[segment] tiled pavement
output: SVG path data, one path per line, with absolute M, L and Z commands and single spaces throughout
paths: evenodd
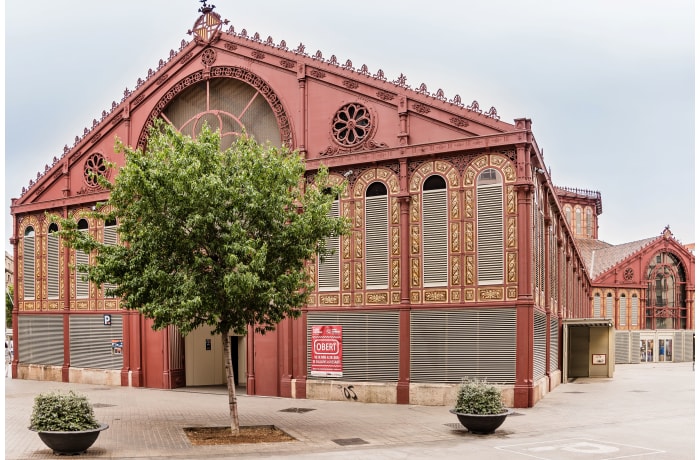
M 246 396 L 238 395 L 240 425 L 274 425 L 296 438 L 292 442 L 227 446 L 191 446 L 182 429 L 189 426 L 224 426 L 229 424 L 226 388 L 196 388 L 161 390 L 5 379 L 5 457 L 9 459 L 32 459 L 55 458 L 34 433 L 27 429 L 34 395 L 52 389 L 73 389 L 89 396 L 99 420 L 111 426 L 81 458 L 145 459 L 150 458 L 252 458 L 373 459 L 508 459 L 583 459 L 594 460 L 618 458 L 669 459 L 694 459 L 694 371 L 691 363 L 661 363 L 646 365 L 617 365 L 614 379 L 580 379 L 557 388 L 533 408 L 516 410 L 495 434 L 484 436 L 470 434 L 461 428 L 446 407 L 371 404 Z M 308 411 L 283 411 L 296 408 L 313 409 Z

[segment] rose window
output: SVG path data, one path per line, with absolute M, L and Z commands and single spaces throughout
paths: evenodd
M 98 177 L 106 177 L 107 171 L 107 165 L 105 159 L 101 153 L 94 153 L 88 157 L 84 165 L 84 178 L 87 185 L 94 188 L 99 186 Z
M 372 121 L 370 111 L 364 106 L 357 103 L 350 103 L 340 108 L 334 118 L 332 126 L 333 135 L 336 142 L 347 147 L 355 146 L 366 140 L 372 127 Z

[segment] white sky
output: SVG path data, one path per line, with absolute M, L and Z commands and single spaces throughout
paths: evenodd
M 459 2 L 452 0 L 386 0 L 356 4 L 324 0 L 252 2 L 213 0 L 217 12 L 239 31 L 259 32 L 263 40 L 272 35 L 275 43 L 285 40 L 291 49 L 303 42 L 309 55 L 320 49 L 326 59 L 335 54 L 342 64 L 349 58 L 357 69 L 365 63 L 373 75 L 380 68 L 391 81 L 403 73 L 413 89 L 425 82 L 431 94 L 441 88 L 449 100 L 458 93 L 465 104 L 477 99 L 483 110 L 495 105 L 502 120 L 528 117 L 555 184 L 601 191 L 603 204 L 599 236 L 609 243 L 618 244 L 659 235 L 667 224 L 682 243 L 695 242 L 694 159 L 694 26 L 695 12 L 692 0 L 488 0 Z M 194 0 L 123 0 L 117 1 L 35 0 L 28 2 L 5 2 L 5 192 L 4 233 L 5 249 L 11 251 L 10 201 L 68 144 L 106 110 L 152 68 L 181 43 L 199 15 L 200 3 Z

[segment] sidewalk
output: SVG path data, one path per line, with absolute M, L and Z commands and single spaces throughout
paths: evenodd
M 82 458 L 142 459 L 151 458 L 197 459 L 202 458 L 425 459 L 521 459 L 586 459 L 593 460 L 642 456 L 646 459 L 694 459 L 694 372 L 691 363 L 660 363 L 656 364 L 617 365 L 614 379 L 580 379 L 557 388 L 533 408 L 516 410 L 493 435 L 474 435 L 464 431 L 446 407 L 389 405 L 246 396 L 238 395 L 240 425 L 274 425 L 297 439 L 293 442 L 220 446 L 191 446 L 182 430 L 185 426 L 224 426 L 229 424 L 226 388 L 193 388 L 161 390 L 5 379 L 5 458 L 10 459 L 33 459 L 56 458 L 43 444 L 35 433 L 27 429 L 34 396 L 43 391 L 73 389 L 88 396 L 99 420 L 110 425 Z M 283 411 L 297 408 L 312 409 L 308 411 Z

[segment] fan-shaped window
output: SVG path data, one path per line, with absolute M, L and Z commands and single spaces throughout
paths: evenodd
M 448 281 L 448 250 L 447 197 L 446 182 L 441 176 L 433 175 L 424 182 L 422 200 L 423 283 L 424 287 L 446 286 Z
M 25 229 L 24 235 L 23 248 L 23 282 L 24 300 L 34 300 L 35 296 L 35 281 L 36 277 L 35 266 L 35 232 L 33 227 L 29 226 Z
M 185 134 L 196 138 L 206 122 L 211 129 L 220 131 L 222 151 L 231 146 L 237 136 L 245 131 L 260 143 L 269 142 L 278 148 L 283 144 L 276 117 L 270 105 L 262 94 L 254 87 L 242 81 L 230 78 L 213 78 L 193 85 L 180 93 L 164 110 L 161 116 Z
M 503 186 L 501 174 L 497 170 L 490 168 L 480 173 L 477 179 L 477 269 L 479 284 L 499 284 L 504 282 L 504 228 L 503 205 Z
M 57 224 L 53 223 L 49 226 L 47 238 L 47 298 L 50 300 L 55 300 L 59 298 L 59 281 L 60 277 L 59 268 L 59 253 L 60 247 L 59 243 L 58 228 Z
M 685 329 L 687 325 L 686 286 L 686 276 L 684 268 L 678 257 L 671 253 L 663 252 L 652 258 L 647 270 L 647 304 L 645 310 L 645 323 L 647 329 Z
M 79 266 L 89 264 L 89 255 L 82 250 L 76 249 L 75 254 L 76 275 L 75 278 L 75 292 L 76 298 L 81 299 L 87 298 L 89 295 L 89 282 L 87 279 L 87 272 Z M 78 230 L 82 232 L 88 232 L 88 221 L 82 218 L 78 223 Z
M 365 272 L 367 289 L 388 289 L 389 268 L 388 217 L 388 199 L 386 186 L 380 182 L 373 182 L 367 189 L 365 207 Z

